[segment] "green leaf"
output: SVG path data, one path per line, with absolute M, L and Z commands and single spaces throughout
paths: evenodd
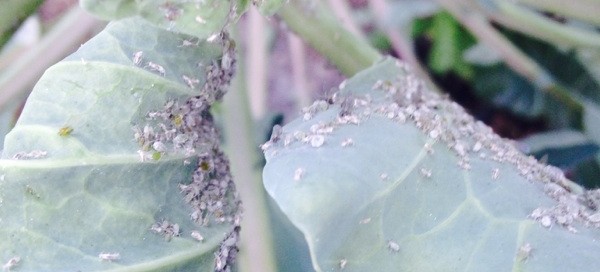
M 138 18 L 114 22 L 72 55 L 48 69 L 31 94 L 15 127 L 6 137 L 0 165 L 0 260 L 6 269 L 21 271 L 222 271 L 229 270 L 236 251 L 238 204 L 226 161 L 218 148 L 219 141 L 208 110 L 209 105 L 220 97 L 231 75 L 231 48 L 217 43 L 200 42 L 183 47 L 181 41 L 193 38 L 157 28 Z M 205 238 L 201 242 L 192 236 L 194 230 Z M 154 153 L 160 153 L 158 161 L 151 158 Z M 11 260 L 20 260 L 11 267 Z
M 232 20 L 236 20 L 246 9 L 248 1 L 244 0 L 207 0 L 199 1 L 177 0 L 137 1 L 138 0 L 81 0 L 82 7 L 98 16 L 107 20 L 117 19 L 134 16 L 140 16 L 156 25 L 171 31 L 184 33 L 195 36 L 201 39 L 205 39 L 222 31 L 225 26 Z
M 290 220 L 304 235 L 308 243 L 314 268 L 318 271 L 333 271 L 342 268 L 346 271 L 595 271 L 599 264 L 600 245 L 596 241 L 600 236 L 596 217 L 595 191 L 586 192 L 568 180 L 555 168 L 538 164 L 534 159 L 522 155 L 511 143 L 501 139 L 480 122 L 476 122 L 458 105 L 429 91 L 402 65 L 391 58 L 360 73 L 340 86 L 341 90 L 328 101 L 318 101 L 306 110 L 303 118 L 287 124 L 264 145 L 267 162 L 263 174 L 266 189 Z
M 462 55 L 465 50 L 475 43 L 472 36 L 462 28 L 456 20 L 447 12 L 440 12 L 434 17 L 431 30 L 432 34 L 433 42 L 430 54 L 428 60 L 428 64 L 434 72 L 441 74 L 453 71 L 465 78 L 469 78 L 472 73 L 471 66 L 462 59 Z

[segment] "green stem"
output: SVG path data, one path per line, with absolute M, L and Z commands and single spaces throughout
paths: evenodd
M 245 272 L 276 272 L 276 267 L 269 215 L 266 199 L 266 194 L 262 184 L 261 171 L 255 167 L 259 163 L 258 148 L 255 142 L 252 114 L 251 114 L 247 91 L 247 78 L 244 67 L 244 58 L 239 57 L 238 71 L 229 92 L 224 98 L 224 120 L 225 144 L 230 161 L 232 173 L 243 204 L 244 214 L 241 226 L 241 249 L 239 257 L 239 270 Z
M 579 115 L 582 113 L 583 107 L 580 102 L 569 93 L 568 90 L 556 82 L 549 73 L 548 73 L 532 59 L 520 50 L 490 24 L 484 16 L 471 8 L 465 1 L 447 0 L 437 0 L 446 9 L 481 42 L 498 51 L 505 62 L 513 70 L 533 83 L 536 87 L 554 97 Z
M 319 52 L 326 57 L 343 73 L 347 76 L 351 76 L 382 59 L 382 55 L 378 52 L 369 44 L 365 41 L 358 38 L 347 31 L 334 19 L 317 0 L 318 6 L 308 11 L 300 6 L 295 1 L 291 1 L 280 9 L 279 16 L 286 22 L 287 26 L 295 32 Z
M 528 9 L 514 4 L 509 1 L 502 0 L 500 1 L 495 1 L 496 5 L 492 8 L 483 8 L 489 17 L 495 21 L 507 27 L 537 38 L 556 44 L 572 47 L 583 47 L 600 48 L 600 35 L 595 31 L 590 31 L 579 28 L 569 26 L 550 19 L 538 13 Z
M 0 48 L 8 41 L 14 32 L 28 16 L 30 16 L 43 2 L 43 0 L 5 0 L 1 2 L 2 7 L 0 10 Z
M 600 25 L 600 8 L 600 2 L 596 0 L 573 0 L 566 2 L 563 0 L 519 0 L 519 3 L 541 10 L 551 12 L 559 15 L 573 18 L 598 25 Z
M 0 77 L 0 108 L 2 108 L 13 99 L 25 96 L 26 94 L 41 76 L 47 68 L 54 64 L 72 52 L 87 39 L 91 31 L 102 23 L 83 10 L 79 6 L 75 6 L 59 22 L 39 43 L 22 57 L 8 67 Z

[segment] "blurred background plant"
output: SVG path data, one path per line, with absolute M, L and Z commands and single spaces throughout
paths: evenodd
M 358 50 L 367 55 L 356 54 L 355 63 L 340 64 L 328 46 L 345 39 L 335 32 L 335 27 L 345 28 L 355 39 L 368 43 L 381 53 L 395 56 L 409 63 L 433 90 L 446 93 L 502 136 L 513 139 L 524 152 L 564 170 L 568 177 L 589 189 L 600 186 L 600 57 L 600 2 L 593 0 L 572 0 L 567 4 L 558 0 L 299 0 L 287 4 L 273 16 L 265 17 L 252 8 L 231 31 L 239 42 L 239 73 L 230 93 L 215 111 L 223 126 L 225 139 L 234 173 L 241 187 L 247 218 L 264 218 L 253 225 L 246 226 L 251 232 L 263 230 L 260 237 L 281 236 L 297 237 L 298 233 L 293 233 L 278 224 L 287 224 L 274 205 L 267 205 L 268 199 L 261 184 L 262 155 L 257 146 L 268 139 L 271 127 L 293 119 L 316 98 L 326 98 L 344 78 L 363 68 L 374 53 Z M 29 92 L 45 69 L 72 52 L 106 25 L 80 9 L 76 0 L 2 0 L 0 7 L 0 141 L 12 127 Z M 309 270 L 306 253 L 294 253 L 292 249 L 285 250 L 286 244 L 275 239 L 276 253 L 263 252 L 262 259 L 272 259 L 263 267 L 250 260 L 256 257 L 241 256 L 246 271 L 270 271 L 269 262 L 274 262 L 270 255 L 276 254 L 279 267 L 295 267 L 300 271 Z M 314 22 L 303 19 L 301 13 L 321 12 L 325 21 L 314 24 L 332 25 L 334 35 L 327 35 L 327 28 L 313 30 L 314 38 L 301 28 Z M 342 51 L 351 52 L 352 43 L 348 43 Z M 249 251 L 261 253 L 260 246 Z M 280 222 L 269 228 L 269 221 Z M 245 242 L 245 247 L 252 247 L 253 242 Z

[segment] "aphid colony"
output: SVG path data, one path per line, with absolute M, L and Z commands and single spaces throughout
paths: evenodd
M 223 58 L 208 65 L 198 65 L 204 70 L 206 80 L 200 89 L 199 94 L 184 101 L 174 99 L 167 101 L 162 109 L 147 113 L 146 124 L 133 126 L 134 138 L 140 147 L 139 153 L 142 161 L 159 161 L 167 156 L 178 155 L 188 157 L 183 163 L 187 164 L 196 161 L 197 165 L 190 182 L 178 185 L 184 199 L 192 208 L 190 219 L 201 225 L 228 223 L 235 227 L 221 244 L 215 255 L 215 271 L 230 271 L 232 263 L 238 250 L 237 246 L 241 211 L 240 204 L 230 172 L 229 162 L 220 148 L 219 133 L 214 124 L 209 108 L 215 101 L 221 99 L 226 91 L 234 72 L 235 55 L 233 42 L 229 40 L 228 35 L 223 32 L 220 36 L 223 47 Z M 197 230 L 182 230 L 179 225 L 169 222 L 167 218 L 156 223 L 150 227 L 151 231 L 169 238 L 178 236 L 185 231 L 195 240 L 203 241 L 204 237 Z M 186 75 L 180 76 L 188 87 L 193 88 L 201 81 Z M 149 69 L 163 75 L 170 72 L 152 62 L 147 62 Z M 139 65 L 143 60 L 143 53 L 139 52 L 133 55 L 134 64 Z
M 280 143 L 285 148 L 294 143 L 301 143 L 317 148 L 327 145 L 331 140 L 331 134 L 344 125 L 356 125 L 375 116 L 386 118 L 400 124 L 410 121 L 429 138 L 423 147 L 428 155 L 435 156 L 434 146 L 444 145 L 456 155 L 457 166 L 464 170 L 471 170 L 471 160 L 475 158 L 513 165 L 521 176 L 530 181 L 539 181 L 546 184 L 546 194 L 557 201 L 554 208 L 541 208 L 531 213 L 530 218 L 538 221 L 543 227 L 549 227 L 553 224 L 561 225 L 571 231 L 576 231 L 572 225 L 575 220 L 591 226 L 600 227 L 600 191 L 586 191 L 576 186 L 566 179 L 560 169 L 539 163 L 535 158 L 523 155 L 515 146 L 513 142 L 501 138 L 482 122 L 477 121 L 458 104 L 426 89 L 418 78 L 410 72 L 405 64 L 397 62 L 397 66 L 403 71 L 393 80 L 378 80 L 372 86 L 373 92 L 362 94 L 349 94 L 345 90 L 335 93 L 330 99 L 317 101 L 303 110 L 303 120 L 308 123 L 319 113 L 332 109 L 338 111 L 337 117 L 323 120 L 311 126 L 308 131 L 285 131 L 279 128 L 278 135 L 263 145 L 262 150 L 275 156 L 278 150 L 272 147 Z M 492 168 L 489 175 L 490 180 L 501 180 L 502 176 L 499 168 Z M 436 175 L 429 169 L 421 168 L 419 172 L 425 179 Z M 343 148 L 354 145 L 354 141 L 348 138 L 340 144 Z M 373 179 L 385 180 L 388 176 L 383 174 Z M 344 89 L 348 83 L 344 82 L 339 87 Z

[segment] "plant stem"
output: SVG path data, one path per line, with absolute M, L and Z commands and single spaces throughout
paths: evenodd
M 246 33 L 245 39 L 247 47 L 247 53 L 243 56 L 248 59 L 245 62 L 245 70 L 247 74 L 245 78 L 249 95 L 250 107 L 252 115 L 255 119 L 261 118 L 265 115 L 267 107 L 267 92 L 268 88 L 267 79 L 268 75 L 267 70 L 267 65 L 269 61 L 266 30 L 269 26 L 265 22 L 265 20 L 255 7 L 248 9 L 248 21 L 246 25 Z
M 551 12 L 560 15 L 570 17 L 595 24 L 600 25 L 600 8 L 600 2 L 595 0 L 573 0 L 566 2 L 563 0 L 519 0 L 519 3 L 538 9 Z
M 498 51 L 506 64 L 519 74 L 531 82 L 538 88 L 548 93 L 578 114 L 582 114 L 583 108 L 580 102 L 569 93 L 568 90 L 556 82 L 549 73 L 548 73 L 533 60 L 515 46 L 492 26 L 482 14 L 470 8 L 464 1 L 448 0 L 437 0 L 443 6 L 475 36 L 477 37 L 479 41 Z
M 412 43 L 412 39 L 409 38 L 409 34 L 405 33 L 405 29 L 392 29 L 386 26 L 383 21 L 388 17 L 390 8 L 385 0 L 370 0 L 369 4 L 378 23 L 390 40 L 392 48 L 399 57 L 410 65 L 418 76 L 423 79 L 425 83 L 429 86 L 431 90 L 441 94 L 440 89 L 430 77 L 419 61 L 413 49 Z
M 378 52 L 365 41 L 356 37 L 344 29 L 339 22 L 332 18 L 326 8 L 321 5 L 319 0 L 314 2 L 319 6 L 309 9 L 300 7 L 296 1 L 291 1 L 280 8 L 279 15 L 289 27 L 319 52 L 326 57 L 343 73 L 349 77 L 370 66 L 382 59 L 382 55 Z
M 495 4 L 492 8 L 488 7 L 483 9 L 491 19 L 507 27 L 537 38 L 553 43 L 571 47 L 583 47 L 600 48 L 600 35 L 595 31 L 590 31 L 580 28 L 572 27 L 552 20 L 540 14 L 523 7 L 514 4 L 509 1 L 500 0 L 502 1 L 494 1 Z M 477 5 L 476 3 L 472 2 L 472 5 Z
M 101 22 L 93 17 L 76 5 L 60 21 L 49 33 L 42 38 L 41 42 L 34 47 L 15 63 L 10 66 L 0 77 L 0 108 L 2 108 L 14 98 L 25 95 L 40 77 L 47 68 L 77 49 L 78 47 Z
M 255 142 L 252 114 L 250 108 L 247 90 L 248 82 L 244 67 L 245 57 L 238 57 L 239 67 L 229 92 L 224 98 L 224 118 L 225 144 L 230 161 L 232 173 L 243 204 L 244 214 L 241 226 L 242 230 L 238 270 L 245 272 L 276 272 L 276 267 L 270 222 L 265 192 L 262 182 L 260 169 L 255 167 L 259 162 L 259 152 Z
M 43 0 L 3 0 L 1 6 L 2 4 L 2 9 L 0 9 L 0 48 L 7 42 L 14 32 L 28 16 L 30 16 L 43 2 Z

